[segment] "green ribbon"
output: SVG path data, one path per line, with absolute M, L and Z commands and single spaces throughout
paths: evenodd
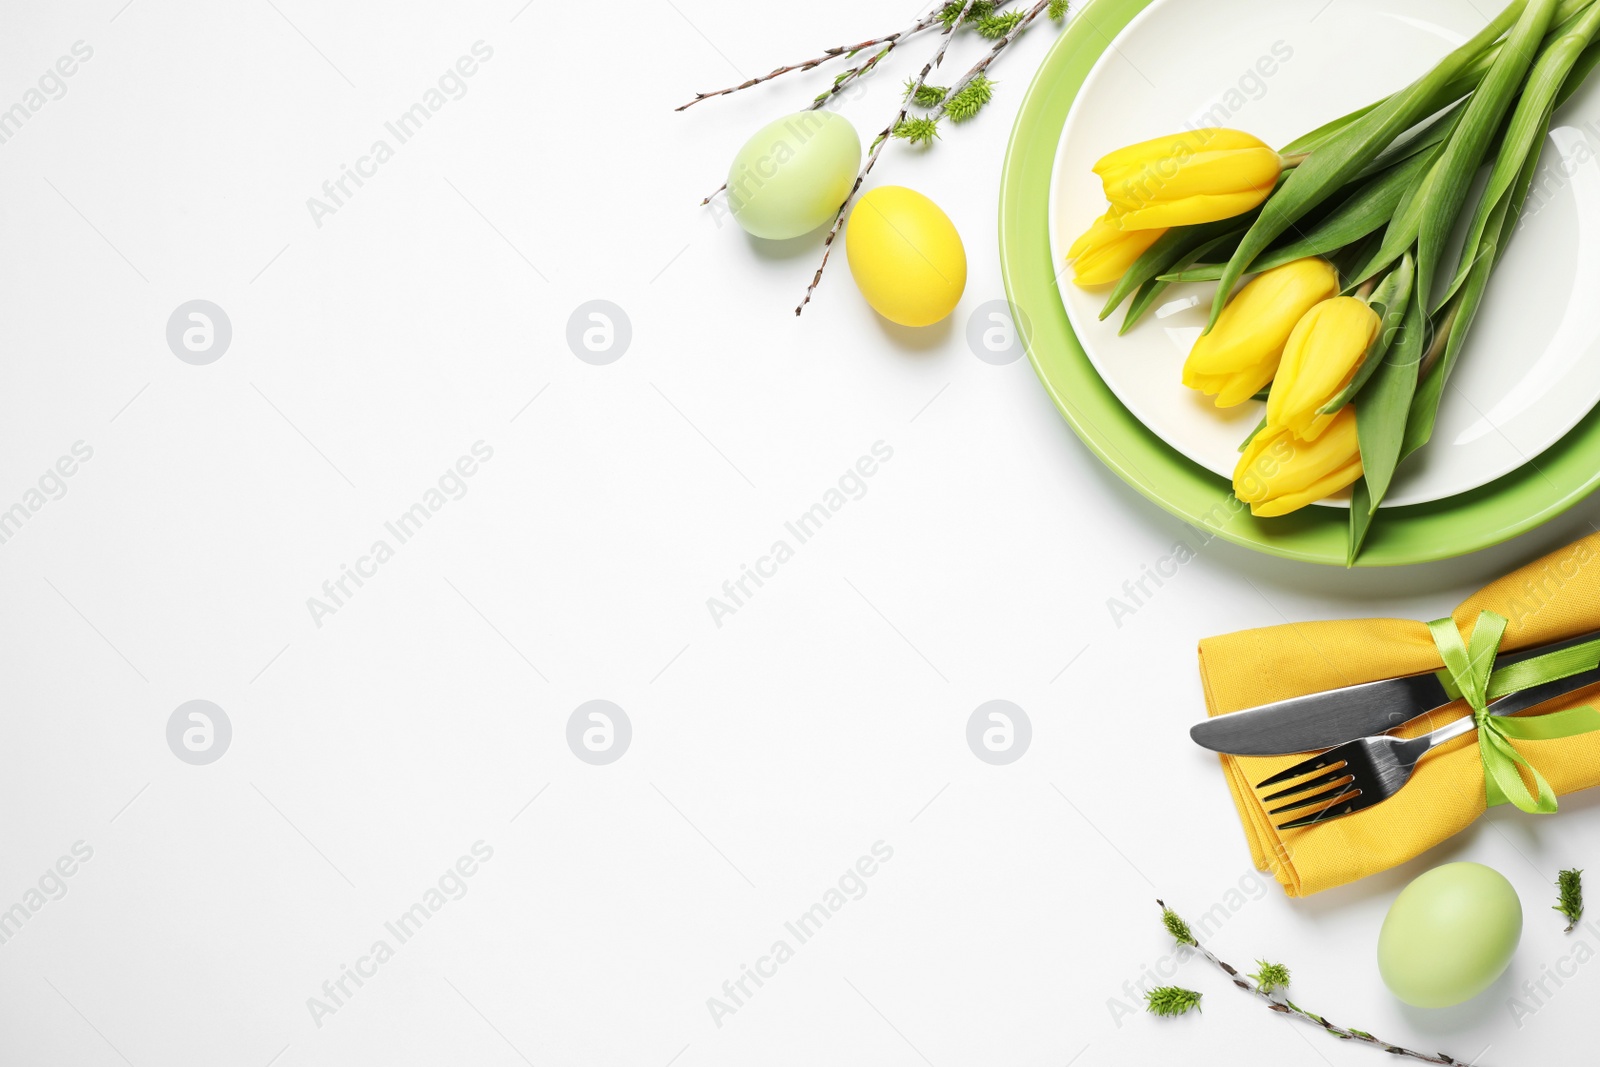
M 1495 612 L 1481 611 L 1469 642 L 1464 641 L 1452 618 L 1446 617 L 1427 624 L 1448 673 L 1440 676 L 1451 696 L 1466 699 L 1473 712 L 1489 807 L 1509 802 L 1524 812 L 1546 814 L 1557 811 L 1557 797 L 1546 779 L 1511 745 L 1511 739 L 1532 740 L 1560 739 L 1600 729 L 1600 711 L 1587 705 L 1531 717 L 1494 716 L 1487 705 L 1497 698 L 1600 666 L 1600 639 L 1521 661 L 1495 670 L 1494 660 L 1508 620 Z M 1530 792 L 1520 771 L 1525 768 L 1532 777 L 1535 789 Z

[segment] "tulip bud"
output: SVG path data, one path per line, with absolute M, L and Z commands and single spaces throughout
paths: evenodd
M 1355 407 L 1347 405 L 1334 415 L 1316 441 L 1307 441 L 1282 428 L 1265 427 L 1245 446 L 1233 476 L 1234 491 L 1239 500 L 1249 505 L 1252 514 L 1259 517 L 1281 516 L 1324 498 L 1352 484 L 1363 472 L 1357 436 Z
M 1135 230 L 1196 224 L 1230 218 L 1256 208 L 1272 193 L 1283 165 L 1279 154 L 1256 138 L 1239 131 L 1220 128 L 1204 128 L 1160 137 L 1123 148 L 1104 156 L 1092 169 L 1101 177 L 1107 200 L 1122 213 L 1122 229 Z
M 1120 279 L 1129 267 L 1164 233 L 1165 229 L 1123 230 L 1119 223 L 1119 213 L 1113 207 L 1092 224 L 1073 244 L 1065 258 L 1073 264 L 1075 285 L 1089 287 L 1112 283 Z
M 1309 256 L 1266 271 L 1248 282 L 1225 307 L 1213 329 L 1196 340 L 1183 367 L 1183 384 L 1216 397 L 1217 407 L 1230 407 L 1246 401 L 1274 379 L 1286 343 L 1300 319 L 1316 305 L 1337 295 L 1339 288 L 1337 272 L 1326 260 Z
M 1285 429 L 1306 440 L 1318 439 L 1335 415 L 1316 412 L 1344 391 L 1359 370 L 1382 325 L 1380 317 L 1364 301 L 1351 297 L 1335 297 L 1315 305 L 1301 318 L 1288 338 L 1267 404 L 1267 426 Z

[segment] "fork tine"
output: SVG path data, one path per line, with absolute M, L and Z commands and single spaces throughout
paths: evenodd
M 1261 798 L 1263 803 L 1285 798 L 1304 793 L 1309 790 L 1351 777 L 1353 772 L 1346 763 L 1341 761 L 1339 767 L 1326 774 L 1296 783 L 1285 789 Z
M 1370 807 L 1385 798 L 1375 793 L 1357 793 L 1350 796 L 1347 802 L 1335 804 L 1312 814 L 1298 818 L 1277 826 L 1278 831 L 1300 828 L 1324 821 L 1330 821 Z
M 1342 759 L 1345 746 L 1339 746 L 1311 757 L 1258 783 L 1255 788 L 1259 790 L 1328 767 Z
M 1360 795 L 1360 791 L 1353 781 L 1343 782 L 1325 791 L 1308 797 L 1304 797 L 1269 811 L 1268 815 L 1276 815 L 1304 808 L 1324 802 L 1337 800 L 1348 794 Z

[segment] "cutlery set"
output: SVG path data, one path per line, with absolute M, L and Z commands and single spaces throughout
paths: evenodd
M 1298 828 L 1343 817 L 1389 799 L 1405 786 L 1420 760 L 1430 751 L 1474 729 L 1474 717 L 1469 713 L 1418 737 L 1404 738 L 1387 732 L 1442 711 L 1456 699 L 1447 683 L 1447 671 L 1439 671 L 1367 682 L 1297 697 L 1207 719 L 1190 728 L 1191 739 L 1206 749 L 1235 756 L 1273 756 L 1316 751 L 1309 758 L 1257 783 L 1257 791 L 1283 787 L 1262 797 L 1263 803 L 1284 802 L 1268 812 L 1269 816 L 1304 812 L 1276 826 L 1279 830 Z M 1600 682 L 1599 666 L 1508 694 L 1486 705 L 1489 715 L 1507 715 L 1529 710 L 1547 701 Z M 1556 643 L 1496 656 L 1495 671 L 1536 656 L 1590 644 L 1600 651 L 1600 633 L 1590 633 Z

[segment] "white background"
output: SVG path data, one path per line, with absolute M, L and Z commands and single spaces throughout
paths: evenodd
M 1227 960 L 1287 962 L 1297 1002 L 1394 1040 L 1500 1064 L 1547 1062 L 1591 1030 L 1597 974 L 1580 971 L 1520 1029 L 1506 1005 L 1515 985 L 1575 950 L 1549 906 L 1558 867 L 1595 865 L 1596 803 L 1574 796 L 1552 820 L 1501 810 L 1403 869 L 1297 902 L 1254 873 L 1215 761 L 1186 739 L 1202 709 L 1193 653 L 1199 636 L 1290 619 L 1385 614 L 1435 618 L 1481 581 L 1593 530 L 1594 504 L 1504 546 L 1450 563 L 1355 574 L 1277 561 L 1214 542 L 1119 628 L 1106 601 L 1194 532 L 1126 488 L 1072 437 L 1027 366 L 979 361 L 963 337 L 972 309 L 1001 296 L 994 223 L 1002 148 L 1029 77 L 1057 32 L 1044 23 L 996 65 L 996 103 L 923 155 L 893 144 L 873 178 L 918 187 L 947 209 L 968 243 L 968 292 L 949 324 L 915 333 L 884 325 L 862 303 L 839 256 L 802 319 L 790 313 L 818 258 L 817 240 L 760 248 L 716 210 L 697 208 L 745 136 L 827 84 L 822 71 L 672 114 L 689 95 L 912 20 L 911 7 L 819 0 L 800 9 L 706 0 L 570 5 L 140 1 L 4 4 L 0 108 L 14 103 L 80 39 L 94 55 L 0 150 L 1 509 L 17 502 L 80 439 L 94 454 L 0 549 L 5 659 L 0 910 L 82 840 L 94 854 L 0 949 L 0 1063 L 97 1065 L 582 1064 L 865 1064 L 1378 1063 L 1383 1055 L 1272 1016 L 1197 960 L 1180 960 L 1176 981 L 1206 992 L 1204 1013 L 1167 1021 L 1115 1009 L 1125 985 L 1169 953 L 1154 896 L 1195 917 L 1244 890 L 1211 944 Z M 1404 1010 L 1378 982 L 1373 954 L 1381 915 L 1406 879 L 1454 857 L 1492 864 L 1522 893 L 1527 929 L 1507 980 L 1458 1011 Z M 495 50 L 466 87 L 319 229 L 305 205 L 479 39 Z M 880 440 L 894 458 L 719 629 L 705 605 Z M 494 458 L 320 628 L 306 605 L 479 440 Z M 707 1005 L 879 840 L 894 857 L 736 1013 L 714 1022 Z M 480 839 L 494 857 L 320 1027 L 307 1005 Z M 632 321 L 632 345 L 607 367 L 579 361 L 565 342 L 568 315 L 591 298 L 615 301 Z M 609 766 L 582 763 L 565 742 L 568 716 L 590 699 L 614 700 L 632 720 L 632 746 Z M 164 337 L 173 308 L 198 297 L 226 309 L 234 340 L 210 366 L 180 362 Z M 167 718 L 191 698 L 225 708 L 234 738 L 219 762 L 192 767 L 167 748 Z M 1032 719 L 1032 746 L 1007 767 L 980 762 L 964 737 L 974 707 L 1012 700 Z M 932 43 L 924 39 L 843 109 L 868 139 Z M 963 40 L 950 61 L 963 70 L 981 46 Z

